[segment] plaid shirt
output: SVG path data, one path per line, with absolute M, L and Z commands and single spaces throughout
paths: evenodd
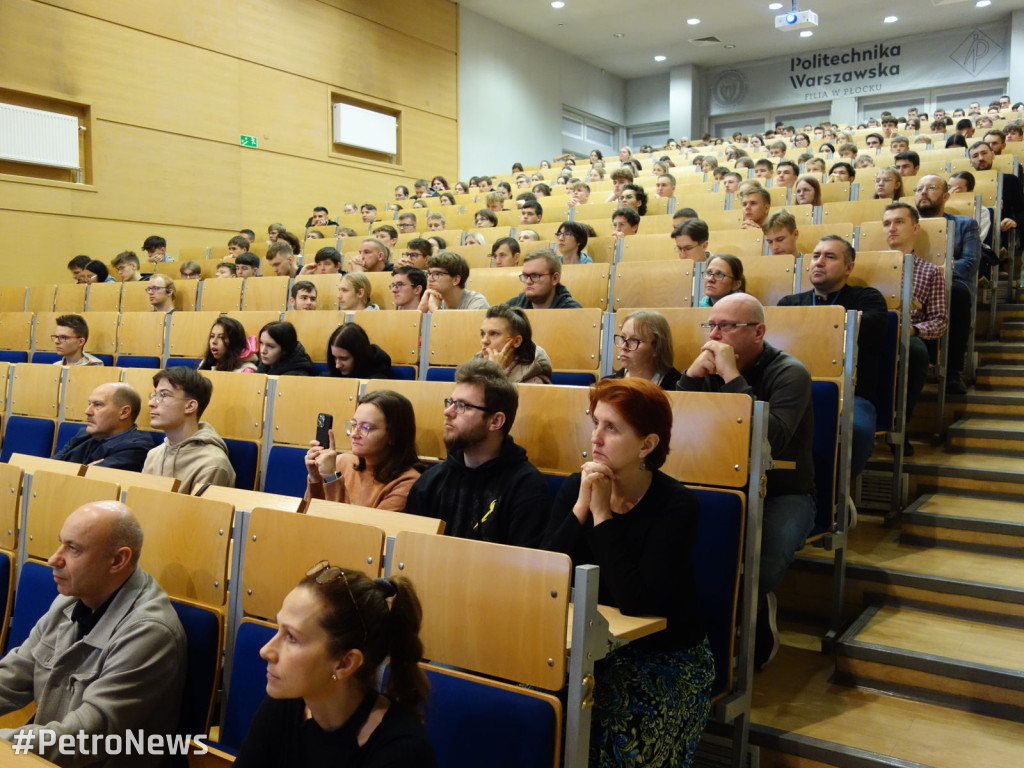
M 948 328 L 948 316 L 946 304 L 945 287 L 942 271 L 939 267 L 915 254 L 913 260 L 912 285 L 912 306 L 910 320 L 922 339 L 934 339 L 940 337 Z

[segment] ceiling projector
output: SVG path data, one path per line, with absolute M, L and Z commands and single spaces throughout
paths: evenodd
M 775 17 L 775 28 L 778 30 L 801 30 L 818 26 L 818 19 L 817 14 L 812 11 L 806 10 L 794 10 L 788 13 L 780 14 Z

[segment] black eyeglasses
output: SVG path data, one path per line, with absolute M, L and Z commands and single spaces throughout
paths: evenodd
M 464 414 L 468 408 L 488 413 L 492 412 L 492 410 L 485 407 L 472 404 L 450 398 L 447 398 L 443 401 L 445 409 L 453 408 L 457 414 Z
M 635 351 L 643 341 L 641 339 L 633 338 L 629 338 L 619 335 L 615 335 L 613 339 L 615 346 L 626 350 L 627 351 Z
M 324 586 L 341 579 L 352 601 L 357 616 L 364 632 L 364 644 L 368 637 L 367 629 L 355 597 L 343 569 L 336 566 L 331 566 L 327 560 L 321 560 L 306 572 L 306 577 L 315 577 L 316 584 Z
M 758 325 L 755 323 L 748 322 L 744 323 L 718 323 L 708 322 L 701 324 L 701 328 L 712 331 L 716 328 L 723 332 L 728 332 L 736 328 Z

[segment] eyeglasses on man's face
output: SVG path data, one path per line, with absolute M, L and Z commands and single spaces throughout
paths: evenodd
M 543 277 L 549 276 L 553 273 L 523 273 L 519 275 L 520 281 L 524 283 L 532 283 L 536 282 Z
M 145 292 L 151 294 L 156 293 L 163 290 L 166 290 L 166 288 L 162 286 L 148 286 L 145 290 Z
M 701 327 L 709 332 L 713 332 L 716 328 L 722 332 L 727 333 L 737 328 L 752 326 L 757 325 L 756 323 L 747 322 L 743 323 L 735 323 L 725 322 L 723 323 L 707 322 L 701 324 Z
M 465 414 L 468 409 L 478 410 L 487 413 L 491 412 L 491 409 L 451 398 L 447 398 L 443 401 L 445 410 L 453 409 L 456 414 Z
M 431 270 L 427 272 L 428 280 L 434 280 L 451 275 L 447 271 L 439 270 Z
M 154 400 L 158 401 L 159 403 L 163 403 L 169 400 L 173 400 L 184 399 L 178 397 L 171 391 L 164 390 L 162 391 L 156 391 L 149 393 L 146 400 L 150 402 Z
M 70 340 L 80 338 L 79 336 L 59 335 L 55 334 L 50 336 L 51 340 L 56 344 L 62 344 Z

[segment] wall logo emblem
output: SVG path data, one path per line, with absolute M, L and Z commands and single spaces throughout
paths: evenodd
M 741 103 L 747 91 L 747 80 L 741 72 L 736 70 L 727 70 L 718 76 L 712 86 L 712 100 L 724 106 L 729 106 Z
M 985 70 L 988 65 L 1002 52 L 1003 48 L 990 37 L 978 29 L 974 29 L 950 54 L 950 58 L 959 65 L 971 76 L 976 76 Z

